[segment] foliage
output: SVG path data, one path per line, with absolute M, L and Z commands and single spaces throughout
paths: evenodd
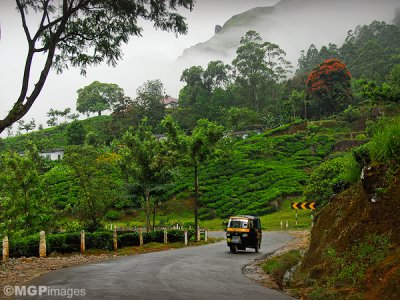
M 321 207 L 327 204 L 333 194 L 339 193 L 358 180 L 360 173 L 360 167 L 351 154 L 347 154 L 347 155 L 330 160 L 323 163 L 313 172 L 308 180 L 304 193 L 307 199 L 318 202 L 318 205 Z
M 259 119 L 258 114 L 254 111 L 248 108 L 230 107 L 226 112 L 226 117 L 225 115 L 227 127 L 232 130 L 241 130 L 246 129 L 257 123 L 258 117 Z
M 376 161 L 384 163 L 394 162 L 399 165 L 400 161 L 400 119 L 399 117 L 391 119 L 385 120 L 385 124 L 383 128 L 379 129 L 373 136 L 369 146 L 369 150 L 372 158 Z
M 271 97 L 276 91 L 276 83 L 286 78 L 287 71 L 291 66 L 289 62 L 284 59 L 286 54 L 278 45 L 268 42 L 263 42 L 259 34 L 254 31 L 248 31 L 245 36 L 241 38 L 239 47 L 236 52 L 237 56 L 232 63 L 237 70 L 236 83 L 244 90 L 248 90 L 247 94 L 251 100 L 251 109 L 258 111 L 265 107 L 265 98 Z
M 336 45 L 331 43 L 327 46 L 323 46 L 319 51 L 313 43 L 306 52 L 302 50 L 302 54 L 299 60 L 299 68 L 296 74 L 301 74 L 308 73 L 317 65 L 327 59 L 337 58 L 343 61 L 347 66 L 354 78 L 374 81 L 378 84 L 382 83 L 394 65 L 399 64 L 400 58 L 398 55 L 400 47 L 400 27 L 394 25 L 386 24 L 385 22 L 373 21 L 370 25 L 358 26 L 353 30 L 348 31 L 347 37 L 344 43 L 340 48 Z
M 35 256 L 39 256 L 39 243 L 40 239 L 39 234 L 35 234 L 27 236 L 18 238 L 19 237 L 15 237 L 11 239 L 9 239 L 9 253 L 10 257 L 18 257 L 23 256 L 28 257 Z
M 283 278 L 286 272 L 298 264 L 301 260 L 302 256 L 299 250 L 291 250 L 281 255 L 276 256 L 269 259 L 261 265 L 262 269 L 268 274 L 273 275 L 282 286 Z
M 47 254 L 54 253 L 72 253 L 80 251 L 80 232 L 67 232 L 65 233 L 51 233 L 46 235 L 46 248 Z M 39 234 L 34 234 L 22 238 L 14 237 L 10 240 L 10 257 L 19 257 L 23 256 L 28 257 L 35 256 L 39 256 Z M 113 231 L 97 231 L 95 232 L 85 232 L 86 249 L 113 250 Z M 139 232 L 130 232 L 128 233 L 118 233 L 117 238 L 118 248 L 137 246 L 139 246 Z M 156 231 L 148 233 L 143 233 L 143 240 L 144 244 L 155 242 L 163 243 L 164 235 L 164 231 Z M 167 230 L 168 243 L 183 242 L 184 240 L 184 230 Z M 194 236 L 194 230 L 188 230 L 188 241 Z
M 249 214 L 264 215 L 276 211 L 276 206 L 272 202 L 289 196 L 300 195 L 309 176 L 307 170 L 319 164 L 332 150 L 334 142 L 332 138 L 319 134 L 315 138 L 315 152 L 313 156 L 310 149 L 311 141 L 303 134 L 288 134 L 274 135 L 268 131 L 261 135 L 255 135 L 243 140 L 232 143 L 222 138 L 222 144 L 226 143 L 228 150 L 222 150 L 217 157 L 211 158 L 207 163 L 199 167 L 199 202 L 202 206 L 199 210 L 200 218 L 204 219 L 216 216 L 224 218 L 234 214 Z M 192 173 L 190 169 L 182 170 L 183 175 L 174 188 L 168 193 L 172 196 L 183 190 L 192 189 Z M 288 125 L 285 130 L 291 127 Z
M 111 109 L 117 106 L 123 101 L 124 97 L 124 92 L 122 88 L 115 84 L 107 83 L 103 83 L 95 81 L 89 85 L 82 88 L 77 91 L 78 95 L 77 104 L 76 110 L 80 112 L 89 115 L 90 112 L 97 112 L 100 116 L 102 111 Z
M 316 67 L 310 74 L 307 80 L 307 92 L 310 99 L 311 112 L 310 116 L 328 116 L 333 113 L 341 111 L 351 103 L 352 97 L 350 86 L 351 75 L 344 64 L 340 61 L 336 59 L 328 59 Z
M 78 201 L 79 193 L 78 183 L 76 178 L 72 169 L 66 166 L 62 165 L 56 165 L 43 175 L 43 186 L 45 186 L 44 194 L 46 198 L 49 202 L 53 204 L 55 208 L 61 211 L 67 211 L 73 208 Z
M 121 188 L 121 182 L 115 160 L 111 154 L 104 153 L 100 153 L 91 146 L 70 146 L 65 149 L 64 161 L 67 166 L 73 170 L 77 183 L 79 189 L 78 194 L 78 200 L 73 210 L 81 222 L 85 224 L 88 229 L 96 229 L 100 226 L 106 212 L 111 206 L 114 201 L 123 195 Z
M 351 105 L 349 105 L 349 107 L 344 110 L 341 114 L 341 119 L 347 122 L 353 122 L 361 118 L 362 116 L 359 110 Z
M 86 131 L 82 123 L 76 120 L 75 120 L 66 127 L 66 138 L 69 145 L 80 145 L 84 144 L 86 133 Z
M 163 84 L 160 80 L 148 80 L 142 85 L 138 88 L 136 93 L 137 95 L 135 105 L 133 110 L 136 120 L 141 120 L 147 118 L 148 122 L 151 127 L 155 128 L 160 125 L 161 120 L 165 117 L 165 107 L 162 101 L 165 96 L 165 92 Z
M 44 171 L 44 163 L 37 150 L 32 144 L 23 156 L 14 152 L 9 152 L 1 153 L 0 158 L 0 166 L 2 170 L 0 177 L 0 230 L 13 234 L 23 231 L 29 233 L 37 231 L 44 226 L 50 226 L 53 217 L 52 204 L 44 196 L 45 187 L 43 183 L 42 175 Z
M 110 220 L 117 220 L 121 217 L 121 213 L 115 210 L 110 210 L 108 211 L 107 211 L 105 215 L 105 219 Z
M 120 166 L 128 184 L 136 184 L 138 189 L 137 194 L 139 198 L 144 197 L 145 201 L 146 217 L 146 230 L 150 231 L 150 220 L 151 198 L 157 195 L 157 191 L 161 189 L 167 184 L 170 179 L 170 174 L 168 170 L 168 162 L 167 158 L 164 154 L 163 144 L 152 134 L 152 129 L 147 123 L 147 119 L 143 119 L 136 132 L 131 132 L 134 130 L 127 131 L 123 137 L 122 142 L 124 146 L 119 150 L 121 157 Z M 155 212 L 155 205 L 152 206 Z

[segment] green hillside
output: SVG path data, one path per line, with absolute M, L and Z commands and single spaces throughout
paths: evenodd
M 333 139 L 325 135 L 319 135 L 312 140 L 303 130 L 297 133 L 269 136 L 269 132 L 238 142 L 234 146 L 234 152 L 231 159 L 224 162 L 215 161 L 205 169 L 201 171 L 201 181 L 202 191 L 201 202 L 204 206 L 200 213 L 204 217 L 227 217 L 233 214 L 250 214 L 263 215 L 275 211 L 275 205 L 271 202 L 275 200 L 280 201 L 289 196 L 296 196 L 301 195 L 302 187 L 307 180 L 310 169 L 318 164 L 332 151 L 334 143 Z
M 2 140 L 1 148 L 0 150 L 10 150 L 20 152 L 26 151 L 27 142 L 31 141 L 37 146 L 39 150 L 47 150 L 55 148 L 64 148 L 67 146 L 66 129 L 68 124 L 64 123 L 57 126 L 24 134 L 6 138 Z M 98 137 L 100 141 L 105 142 L 111 140 L 107 132 L 107 126 L 111 119 L 111 116 L 98 116 L 79 121 L 84 127 L 87 132 L 94 132 Z

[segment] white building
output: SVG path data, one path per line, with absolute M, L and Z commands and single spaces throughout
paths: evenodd
M 48 160 L 54 161 L 63 159 L 64 153 L 64 149 L 62 148 L 57 148 L 53 149 L 50 149 L 45 151 L 41 151 L 40 154 L 43 157 Z

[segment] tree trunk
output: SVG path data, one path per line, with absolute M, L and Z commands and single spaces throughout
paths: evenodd
M 304 104 L 304 119 L 307 120 L 307 102 L 305 99 Z
M 194 183 L 195 187 L 194 204 L 195 225 L 195 231 L 196 235 L 195 235 L 197 238 L 198 230 L 198 167 L 197 162 L 194 167 Z
M 146 210 L 146 232 L 149 232 L 150 230 L 150 193 L 147 189 L 145 192 Z
M 153 209 L 153 219 L 152 230 L 155 231 L 155 227 L 156 211 L 156 202 L 154 202 Z
M 98 116 L 101 116 L 101 111 L 98 111 Z

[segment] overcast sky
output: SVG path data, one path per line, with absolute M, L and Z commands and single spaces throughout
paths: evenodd
M 183 50 L 200 42 L 206 41 L 213 36 L 215 25 L 222 25 L 232 16 L 254 7 L 274 5 L 279 0 L 197 0 L 193 12 L 181 11 L 187 18 L 189 26 L 189 31 L 187 35 L 177 37 L 172 33 L 154 30 L 150 24 L 144 24 L 143 38 L 132 38 L 128 45 L 123 47 L 124 57 L 115 68 L 104 65 L 88 69 L 86 77 L 80 75 L 79 70 L 71 69 L 58 76 L 53 70 L 49 76 L 42 92 L 29 112 L 24 118 L 26 120 L 35 119 L 46 127 L 46 114 L 50 108 L 61 109 L 68 107 L 75 109 L 77 95 L 76 91 L 96 80 L 103 82 L 115 83 L 124 89 L 127 96 L 134 97 L 136 89 L 148 79 L 161 79 L 165 85 L 167 94 L 177 98 L 181 85 L 180 80 L 181 70 L 176 70 L 175 60 L 182 54 Z M 0 85 L 0 118 L 5 116 L 15 101 L 20 89 L 23 66 L 27 47 L 19 16 L 15 8 L 15 0 L 0 0 L 0 21 L 1 29 L 0 52 Z M 384 5 L 385 1 L 400 2 L 395 0 L 382 0 L 374 2 Z M 394 15 L 394 10 L 390 10 L 386 15 Z M 307 22 L 314 27 L 311 17 Z M 299 3 L 312 0 L 298 0 Z M 339 15 L 336 22 L 342 22 Z M 324 0 L 329 3 L 337 2 Z M 362 2 L 362 0 L 350 0 Z M 286 39 L 292 39 L 288 35 Z M 359 14 L 363 14 L 361 9 Z

